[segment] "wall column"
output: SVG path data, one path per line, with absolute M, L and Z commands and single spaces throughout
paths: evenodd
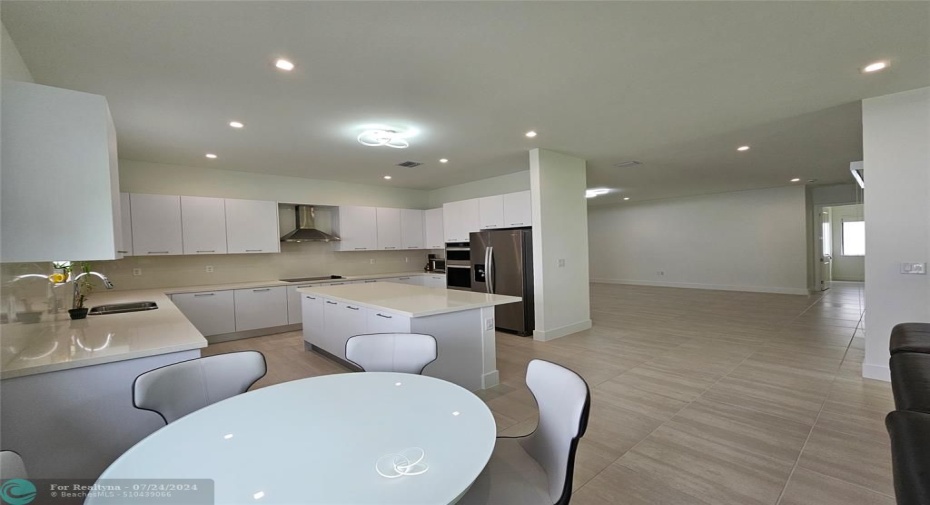
M 586 162 L 582 159 L 543 149 L 532 149 L 530 153 L 530 171 L 533 214 L 533 250 L 536 327 L 534 333 L 534 340 L 549 340 L 587 329 L 591 327 L 590 311 L 586 187 Z
M 865 200 L 866 244 L 865 269 L 866 352 L 862 373 L 867 378 L 890 380 L 888 343 L 891 327 L 900 322 L 930 322 L 930 275 L 901 274 L 901 262 L 926 263 L 930 257 L 930 146 L 930 87 L 863 100 L 863 144 L 866 187 Z

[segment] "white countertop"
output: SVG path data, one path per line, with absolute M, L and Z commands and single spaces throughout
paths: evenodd
M 144 301 L 155 301 L 159 308 L 154 310 L 117 314 L 90 316 L 82 320 L 70 320 L 67 310 L 54 314 L 43 314 L 41 321 L 33 324 L 13 323 L 0 325 L 0 379 L 5 379 L 203 348 L 208 345 L 207 341 L 170 300 L 169 294 L 282 286 L 290 286 L 419 275 L 437 275 L 441 273 L 418 271 L 348 276 L 343 279 L 324 279 L 319 281 L 289 282 L 274 280 L 172 288 L 157 288 L 142 290 L 127 290 L 95 291 L 87 306 Z
M 388 282 L 366 284 L 353 284 L 337 286 L 314 286 L 297 289 L 302 293 L 319 295 L 321 297 L 414 318 L 474 309 L 521 301 L 521 297 L 427 287 Z
M 158 355 L 207 347 L 207 341 L 170 300 L 163 289 L 126 291 L 99 291 L 94 293 L 91 305 L 144 301 L 155 301 L 159 309 L 139 312 L 93 316 L 80 320 L 71 320 L 66 311 L 53 315 L 44 313 L 42 321 L 33 324 L 15 323 L 0 325 L 0 378 L 4 379 Z

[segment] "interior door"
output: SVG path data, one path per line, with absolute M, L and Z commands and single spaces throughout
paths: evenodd
M 826 207 L 821 214 L 820 239 L 820 290 L 823 291 L 830 289 L 832 282 L 832 255 L 833 243 L 832 239 L 833 235 L 832 230 L 832 209 Z

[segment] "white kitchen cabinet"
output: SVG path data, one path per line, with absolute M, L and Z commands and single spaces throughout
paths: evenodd
M 29 83 L 4 80 L 2 87 L 2 128 L 2 149 L 0 197 L 0 255 L 4 262 L 29 262 L 67 260 L 109 260 L 119 258 L 121 223 L 116 135 L 106 99 L 102 96 Z
M 425 210 L 424 215 L 424 225 L 425 245 L 427 249 L 445 249 L 445 237 L 443 231 L 443 208 Z
M 398 250 L 402 248 L 401 217 L 401 209 L 391 208 L 376 208 L 377 249 L 382 250 Z
M 130 193 L 120 193 L 121 235 L 117 253 L 122 256 L 133 256 L 132 239 L 131 210 L 130 197 Z
M 480 229 L 487 229 L 504 228 L 504 222 L 503 195 L 495 195 L 493 196 L 479 198 Z
M 224 199 L 219 198 L 180 196 L 181 207 L 183 250 L 183 254 L 225 254 L 227 250 L 227 231 Z
M 277 202 L 252 200 L 225 199 L 225 206 L 227 249 L 229 253 L 275 253 L 280 252 L 280 244 Z
M 301 288 L 312 287 L 327 286 L 332 284 L 326 283 L 317 283 L 315 284 L 292 285 L 286 286 L 288 305 L 288 324 L 298 324 L 302 323 L 302 318 L 301 301 L 303 294 L 296 291 Z
M 303 337 L 306 342 L 319 347 L 323 336 L 324 320 L 324 300 L 317 295 L 299 294 L 298 302 L 301 313 L 300 319 L 303 323 Z
M 404 284 L 415 285 L 422 285 L 420 280 L 423 276 L 415 275 L 409 276 L 401 276 L 381 279 L 381 281 L 388 282 L 392 282 Z
M 337 244 L 337 251 L 361 251 L 374 250 L 378 248 L 377 214 L 376 208 L 372 207 L 346 206 L 341 206 L 335 215 L 333 224 L 335 233 L 342 239 Z
M 446 203 L 443 207 L 443 220 L 445 239 L 446 242 L 466 242 L 470 241 L 469 234 L 480 229 L 480 216 L 479 199 L 472 199 Z
M 180 204 L 180 197 L 176 195 L 164 195 L 142 194 L 132 193 L 130 197 L 133 249 L 133 254 L 137 256 L 172 255 L 183 254 L 181 209 Z
M 181 311 L 188 320 L 205 336 L 215 335 L 236 332 L 236 320 L 234 296 L 234 292 L 230 290 L 224 291 L 215 291 L 192 293 L 175 294 L 171 296 L 172 301 Z
M 401 229 L 401 245 L 403 249 L 425 249 L 424 228 L 424 223 L 425 215 L 423 210 L 409 209 L 401 209 L 400 215 Z
M 242 331 L 288 325 L 288 308 L 286 290 L 284 286 L 274 287 L 235 290 L 234 294 L 235 300 L 235 325 L 236 331 Z
M 411 322 L 409 317 L 399 315 L 384 311 L 380 311 L 371 309 L 367 309 L 366 317 L 367 317 L 366 333 L 410 333 Z
M 325 330 L 318 347 L 340 358 L 345 360 L 345 349 L 346 341 L 352 336 L 367 333 L 367 309 L 357 305 L 325 299 L 324 304 L 324 326 Z
M 430 275 L 421 276 L 423 286 L 433 288 L 446 288 L 446 276 L 443 274 L 428 274 Z
M 502 195 L 503 203 L 503 219 L 505 227 L 513 227 L 532 226 L 532 213 L 531 194 L 529 190 L 526 191 L 511 193 Z

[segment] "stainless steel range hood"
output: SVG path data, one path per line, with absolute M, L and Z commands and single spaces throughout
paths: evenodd
M 317 229 L 315 225 L 315 210 L 313 206 L 301 205 L 295 206 L 296 222 L 297 226 L 295 230 L 287 234 L 281 238 L 281 242 L 328 242 L 341 240 L 340 238 Z

